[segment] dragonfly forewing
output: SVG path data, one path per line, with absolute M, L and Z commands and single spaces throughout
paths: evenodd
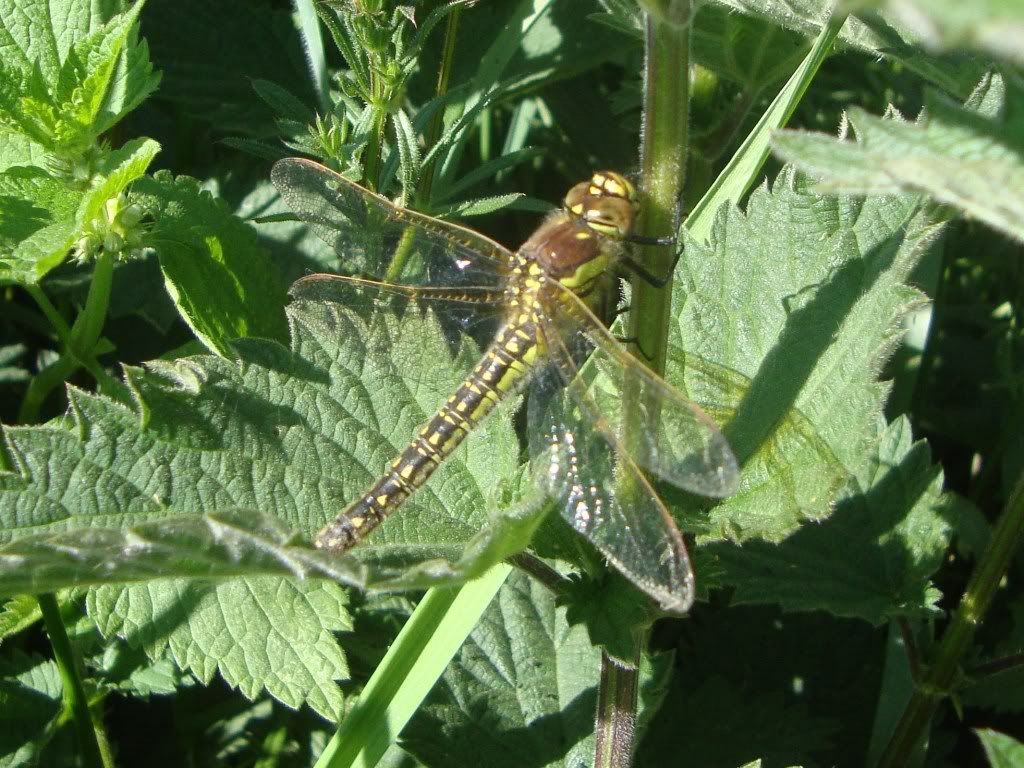
M 390 282 L 451 287 L 501 285 L 505 282 L 513 255 L 499 244 L 471 230 L 396 206 L 384 197 L 371 193 L 320 164 L 300 158 L 287 158 L 277 162 L 272 169 L 272 180 L 293 213 L 310 225 L 317 235 L 337 252 L 344 272 Z

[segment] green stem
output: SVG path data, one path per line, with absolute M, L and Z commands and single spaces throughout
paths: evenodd
M 66 347 L 65 354 L 34 377 L 28 388 L 19 409 L 18 419 L 22 423 L 37 422 L 43 403 L 53 390 L 68 379 L 81 365 L 86 365 L 102 387 L 108 388 L 111 393 L 115 390 L 116 384 L 95 360 L 94 349 L 102 331 L 109 303 L 114 261 L 111 255 L 101 252 L 96 261 L 85 307 L 72 328 L 68 329 L 67 325 L 39 289 L 30 293 L 50 320 Z
M 434 97 L 439 99 L 447 93 L 454 62 L 454 53 L 460 17 L 461 8 L 455 8 L 449 14 L 447 20 L 442 54 Z M 417 200 L 418 204 L 416 208 L 420 210 L 428 210 L 430 201 L 436 166 L 432 159 L 422 170 L 422 180 Z M 435 145 L 440 137 L 444 121 L 444 109 L 438 108 L 432 117 L 425 135 L 425 146 L 428 150 Z
M 103 367 L 98 361 L 93 350 L 77 349 L 72 343 L 72 330 L 54 306 L 45 293 L 38 285 L 29 285 L 24 288 L 35 301 L 51 325 L 58 339 L 75 361 L 81 366 L 87 369 L 95 379 L 101 391 L 113 396 L 117 389 L 117 382 Z
M 45 593 L 37 597 L 63 686 L 65 709 L 71 716 L 78 739 L 82 762 L 88 768 L 113 768 L 112 760 L 105 761 L 100 748 L 100 736 L 94 726 L 78 663 L 64 625 L 57 600 L 53 593 Z
M 653 14 L 647 17 L 645 34 L 644 129 L 641 141 L 641 182 L 643 203 L 638 233 L 650 236 L 674 235 L 677 226 L 678 204 L 684 182 L 688 136 L 688 112 L 689 24 L 659 22 Z M 651 369 L 660 374 L 665 369 L 671 296 L 671 279 L 659 288 L 635 276 L 632 282 L 628 336 L 635 340 L 634 352 L 639 351 Z M 644 255 L 645 269 L 655 275 L 667 275 L 674 260 L 674 248 L 670 246 L 646 247 Z
M 627 664 L 615 659 L 602 652 L 601 673 L 595 730 L 595 768 L 627 768 L 632 765 L 633 754 L 635 746 L 635 732 L 638 690 L 640 647 L 639 643 L 635 650 L 635 662 Z
M 374 105 L 373 129 L 365 152 L 364 177 L 367 188 L 374 192 L 378 191 L 380 182 L 379 177 L 386 119 L 386 111 L 381 105 Z
M 480 577 L 459 587 L 434 587 L 426 593 L 317 761 L 316 768 L 364 768 L 375 765 L 390 745 L 394 744 L 408 721 L 418 709 L 467 638 L 512 570 L 510 565 L 498 564 Z
M 678 225 L 677 210 L 684 179 L 688 136 L 689 18 L 670 18 L 657 11 L 646 16 L 643 115 L 644 130 L 641 141 L 641 176 L 642 204 L 638 233 L 649 236 L 661 236 L 674 233 Z M 637 707 L 639 658 L 647 638 L 647 629 L 637 632 L 634 663 L 626 664 L 603 655 L 596 728 L 595 765 L 606 768 L 630 766 L 635 746 L 635 718 Z M 633 352 L 658 374 L 665 372 L 672 280 L 659 288 L 637 277 L 633 279 L 628 335 L 635 340 Z M 629 390 L 623 393 L 623 432 L 629 445 L 629 433 L 646 428 L 639 420 L 642 392 Z M 643 267 L 652 274 L 668 276 L 674 261 L 674 248 L 666 246 L 646 248 Z M 619 491 L 626 495 L 637 490 L 623 486 Z
M 956 613 L 942 638 L 933 664 L 911 698 L 879 762 L 879 766 L 890 768 L 906 765 L 926 734 L 933 716 L 940 702 L 949 694 L 957 680 L 962 659 L 969 648 L 978 626 L 984 618 L 999 584 L 1006 573 L 1024 532 L 1024 476 L 1021 476 L 995 527 L 990 544 L 971 577 Z
M 39 307 L 57 335 L 59 340 L 66 345 L 70 340 L 71 329 L 70 327 L 42 289 L 36 284 L 25 285 L 25 290 L 33 299 Z
M 37 422 L 43 405 L 50 393 L 68 379 L 78 369 L 79 364 L 72 356 L 64 355 L 38 373 L 30 382 L 19 408 L 18 417 L 19 423 L 26 424 Z

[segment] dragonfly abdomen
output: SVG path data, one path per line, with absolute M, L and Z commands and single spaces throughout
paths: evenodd
M 526 377 L 536 353 L 536 325 L 532 322 L 522 322 L 522 316 L 504 325 L 479 362 L 458 389 L 419 432 L 415 439 L 405 448 L 381 478 L 337 518 L 321 530 L 316 539 L 317 548 L 344 551 L 357 544 L 429 479 L 434 470 L 455 450 L 474 427 Z

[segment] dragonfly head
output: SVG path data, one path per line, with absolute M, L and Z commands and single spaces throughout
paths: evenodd
M 620 240 L 629 237 L 639 209 L 639 203 L 635 187 L 623 175 L 610 171 L 600 171 L 594 173 L 589 180 L 576 185 L 569 191 L 564 200 L 564 208 L 570 214 L 580 219 L 589 227 L 604 236 Z

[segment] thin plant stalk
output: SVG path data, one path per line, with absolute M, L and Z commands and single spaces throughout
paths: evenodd
M 910 699 L 879 762 L 881 768 L 893 768 L 906 765 L 925 737 L 938 706 L 951 693 L 959 676 L 962 662 L 1003 578 L 1024 535 L 1024 476 L 1021 475 L 996 525 L 989 546 L 974 570 L 957 610 L 942 637 L 933 663 Z
M 645 20 L 645 44 L 643 120 L 644 129 L 641 140 L 641 180 L 642 210 L 638 233 L 649 236 L 663 236 L 674 232 L 677 222 L 677 207 L 683 184 L 688 140 L 688 78 L 690 33 L 689 18 L 667 18 L 661 13 L 647 13 Z M 642 630 L 637 636 L 632 660 L 616 660 L 603 653 L 596 724 L 595 767 L 631 766 L 634 752 L 640 654 L 646 644 L 647 632 Z M 667 355 L 667 337 L 671 292 L 670 274 L 675 249 L 669 246 L 648 247 L 643 259 L 645 269 L 655 275 L 670 277 L 663 286 L 654 286 L 637 277 L 633 281 L 628 329 L 635 354 L 656 373 L 664 373 Z M 624 432 L 645 428 L 637 422 L 641 392 L 628 391 L 623 396 Z M 623 493 L 634 492 L 624 487 Z
M 445 33 L 435 92 L 435 97 L 440 98 L 447 94 L 454 62 L 454 54 L 461 12 L 461 8 L 456 7 L 449 14 L 446 21 Z M 422 170 L 422 180 L 417 198 L 419 210 L 425 210 L 429 208 L 436 167 L 435 160 L 430 160 Z M 425 146 L 428 150 L 435 145 L 440 138 L 444 122 L 444 110 L 438 108 L 432 117 L 425 133 Z
M 618 660 L 602 652 L 595 735 L 595 768 L 630 767 L 635 749 L 638 694 L 638 667 L 643 643 L 646 639 L 647 632 L 640 632 L 633 659 L 629 663 Z
M 94 349 L 100 337 L 108 308 L 113 275 L 114 257 L 102 250 L 96 260 L 85 307 L 68 333 L 62 320 L 53 326 L 59 336 L 64 335 L 66 339 L 66 349 L 60 358 L 37 375 L 29 385 L 20 407 L 18 417 L 20 422 L 29 423 L 37 421 L 42 406 L 49 394 L 68 379 L 86 361 L 94 360 Z M 113 387 L 112 379 L 104 373 L 99 365 L 90 366 L 101 387 Z M 47 317 L 52 316 L 46 307 L 48 301 L 40 304 Z M 39 304 L 38 294 L 31 293 L 36 299 Z
M 83 765 L 87 768 L 113 768 L 114 763 L 110 754 L 101 750 L 100 743 L 107 743 L 98 733 L 92 718 L 79 664 L 67 634 L 55 595 L 50 592 L 37 596 L 43 619 L 53 649 L 54 657 L 62 683 L 65 708 L 72 720 L 76 733 Z

